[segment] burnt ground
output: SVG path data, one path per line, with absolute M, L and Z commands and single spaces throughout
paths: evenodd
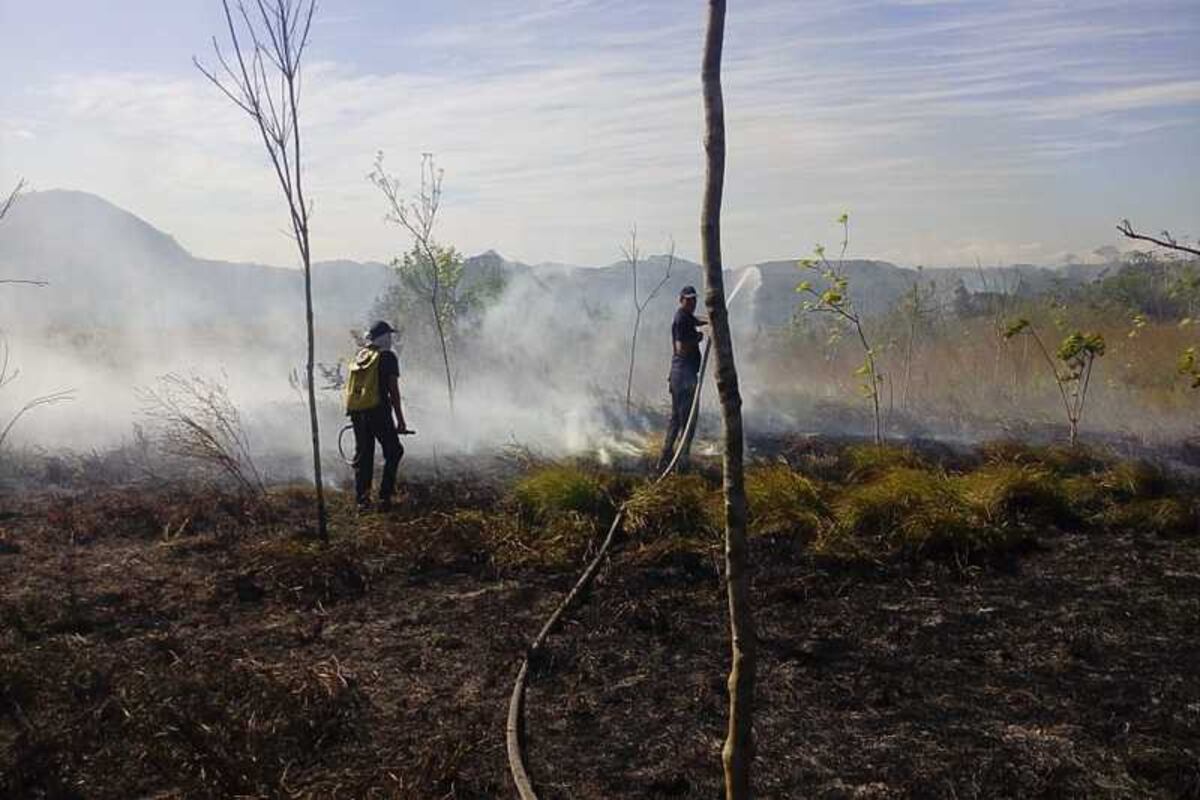
M 459 488 L 449 501 L 433 501 L 411 486 L 408 507 L 390 516 L 356 519 L 336 500 L 331 548 L 306 541 L 307 499 L 278 493 L 267 508 L 221 495 L 115 489 L 71 496 L 31 495 L 0 504 L 0 796 L 13 798 L 322 797 L 486 798 L 512 796 L 503 737 L 507 699 L 523 647 L 575 578 L 575 565 L 501 566 L 453 509 L 487 508 L 496 497 Z M 1026 550 L 986 563 L 900 561 L 852 567 L 818 560 L 786 535 L 753 542 L 760 651 L 755 779 L 759 798 L 1200 797 L 1200 540 L 1054 533 Z M 726 712 L 726 611 L 717 557 L 629 541 L 607 563 L 590 597 L 535 666 L 528 697 L 528 767 L 544 798 L 712 798 L 720 795 L 720 753 Z

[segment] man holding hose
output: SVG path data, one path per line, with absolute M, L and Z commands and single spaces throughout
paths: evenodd
M 385 511 L 390 509 L 400 461 L 405 453 L 398 436 L 410 433 L 405 422 L 399 388 L 399 362 L 392 349 L 394 329 L 386 322 L 378 321 L 364 335 L 366 346 L 360 350 L 350 368 L 350 376 L 346 385 L 346 412 L 350 419 L 354 434 L 355 450 L 352 464 L 355 474 L 355 491 L 358 510 L 363 511 L 370 509 L 370 496 L 374 467 L 375 442 L 381 443 L 384 457 L 384 468 L 379 490 L 378 508 Z
M 695 288 L 689 285 L 682 289 L 679 296 L 679 305 L 672 324 L 672 342 L 673 352 L 668 383 L 671 397 L 672 413 L 662 452 L 657 466 L 660 472 L 669 465 L 674 454 L 676 441 L 686 426 L 697 387 L 701 360 L 700 343 L 702 335 L 698 328 L 708 324 L 694 315 L 697 303 L 697 293 Z M 679 467 L 686 466 L 689 453 L 685 452 L 681 455 Z

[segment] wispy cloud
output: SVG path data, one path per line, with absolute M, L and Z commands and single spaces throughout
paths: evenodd
M 1108 236 L 1109 218 L 1056 220 L 1065 202 L 1112 215 L 1083 177 L 1073 191 L 1055 176 L 1079 176 L 1104 154 L 1182 138 L 1178 131 L 1197 124 L 1200 83 L 1192 42 L 1200 28 L 1200 12 L 1192 4 L 1157 0 L 1135 10 L 1117 2 L 787 2 L 764 0 L 730 12 L 725 77 L 729 143 L 726 243 L 733 263 L 791 254 L 830 234 L 826 222 L 846 207 L 861 215 L 854 250 L 879 257 L 942 264 L 972 252 L 1000 260 L 1035 260 L 1101 243 L 1087 237 Z M 673 233 L 690 255 L 702 170 L 698 59 L 703 20 L 692 4 L 595 0 L 504 1 L 461 23 L 419 27 L 399 37 L 418 66 L 390 72 L 357 64 L 352 52 L 321 52 L 307 72 L 303 112 L 320 255 L 384 258 L 404 245 L 380 220 L 383 207 L 363 178 L 378 148 L 400 177 L 415 178 L 418 153 L 434 150 L 448 173 L 443 236 L 469 251 L 495 247 L 514 257 L 597 263 L 614 259 L 623 233 L 635 219 L 649 236 Z M 29 93 L 22 113 L 50 133 L 12 155 L 0 154 L 0 173 L 27 158 L 53 183 L 92 189 L 124 202 L 205 255 L 289 261 L 277 200 L 250 125 L 199 78 L 108 72 L 64 77 Z M 1194 196 L 1190 207 L 1149 205 L 1166 226 L 1200 211 Z M 1054 180 L 1055 193 L 1037 190 Z

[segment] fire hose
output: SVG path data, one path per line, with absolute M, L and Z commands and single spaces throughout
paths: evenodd
M 558 628 L 567 612 L 573 608 L 590 585 L 609 550 L 622 523 L 626 512 L 627 501 L 620 506 L 598 551 L 569 592 L 542 627 L 527 649 L 515 681 L 509 704 L 506 725 L 506 745 L 510 769 L 518 795 L 523 800 L 539 800 L 526 769 L 523 748 L 525 694 L 527 686 L 530 664 L 541 652 L 550 635 Z M 700 405 L 701 390 L 711 347 L 711 335 L 705 341 L 696 388 L 683 433 L 670 462 L 652 483 L 656 487 L 673 472 L 683 456 L 690 448 Z M 727 303 L 731 303 L 751 274 L 748 270 L 730 295 Z
M 353 431 L 353 424 L 346 424 L 339 432 L 337 439 L 337 446 L 339 455 L 344 463 L 349 466 L 354 467 L 353 459 L 347 458 L 344 446 L 344 437 L 347 432 Z M 416 431 L 411 429 L 397 430 L 397 435 L 404 436 L 415 435 Z

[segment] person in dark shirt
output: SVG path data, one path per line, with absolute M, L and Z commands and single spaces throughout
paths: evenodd
M 378 321 L 365 334 L 369 347 L 380 351 L 379 376 L 379 403 L 373 408 L 349 413 L 355 440 L 355 452 L 351 463 L 354 469 L 356 500 L 360 511 L 369 508 L 374 466 L 375 441 L 379 441 L 384 455 L 384 468 L 379 489 L 379 506 L 382 511 L 390 508 L 400 461 L 405 452 L 398 435 L 409 433 L 404 417 L 399 388 L 399 364 L 392 347 L 393 328 L 386 322 Z
M 665 469 L 673 457 L 676 441 L 686 425 L 697 386 L 701 359 L 699 343 L 703 337 L 698 328 L 707 324 L 706 320 L 698 319 L 694 314 L 697 303 L 697 293 L 694 287 L 686 286 L 680 291 L 679 304 L 672 325 L 672 343 L 673 351 L 668 382 L 672 408 L 670 423 L 658 464 L 659 471 Z M 681 455 L 681 465 L 686 464 L 688 453 Z

